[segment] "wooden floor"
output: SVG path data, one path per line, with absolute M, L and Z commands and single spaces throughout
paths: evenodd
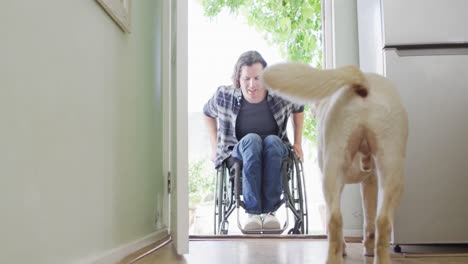
M 189 246 L 189 254 L 182 256 L 177 256 L 174 252 L 172 244 L 169 244 L 142 258 L 131 262 L 137 264 L 225 264 L 300 264 L 304 263 L 317 264 L 325 263 L 327 248 L 327 241 L 322 239 L 304 239 L 251 238 L 245 239 L 205 240 L 190 241 Z M 439 256 L 435 255 L 436 250 L 424 250 L 416 252 L 404 254 L 392 254 L 392 263 L 403 264 L 455 264 L 468 263 L 468 249 L 463 248 L 459 250 L 452 248 L 446 250 L 443 257 L 439 255 L 443 250 L 438 252 Z M 348 256 L 345 257 L 344 264 L 372 264 L 373 258 L 361 256 L 362 248 L 361 243 L 347 243 L 347 250 Z M 452 252 L 452 257 L 445 254 Z M 465 251 L 464 255 L 458 254 Z

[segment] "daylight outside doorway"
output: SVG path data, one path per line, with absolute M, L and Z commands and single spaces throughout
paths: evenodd
M 214 190 L 216 173 L 213 163 L 210 159 L 210 144 L 207 130 L 204 123 L 202 110 L 204 103 L 208 101 L 218 86 L 231 84 L 231 75 L 236 61 L 241 53 L 248 50 L 256 50 L 260 52 L 269 65 L 284 61 L 286 57 L 280 55 L 280 51 L 278 47 L 266 41 L 258 31 L 247 24 L 246 19 L 224 10 L 217 16 L 211 19 L 205 16 L 199 0 L 189 0 L 188 35 L 188 79 L 189 159 L 189 199 L 190 235 L 213 235 L 214 229 Z M 316 235 L 325 235 L 325 206 L 321 189 L 320 172 L 317 164 L 315 143 L 304 138 L 303 146 L 304 154 L 304 173 L 308 203 L 309 234 Z M 237 227 L 236 211 L 229 218 L 230 224 L 229 234 L 241 234 Z M 278 210 L 279 220 L 285 220 L 285 211 L 284 206 Z M 242 222 L 244 216 L 242 212 L 240 217 Z M 287 134 L 292 137 L 291 130 Z

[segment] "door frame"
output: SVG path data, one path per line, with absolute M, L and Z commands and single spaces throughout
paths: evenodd
M 188 64 L 188 0 L 163 0 L 162 19 L 162 44 L 163 108 L 163 171 L 165 179 L 165 197 L 172 196 L 165 203 L 164 213 L 168 226 L 177 254 L 181 255 L 189 253 L 188 192 Z M 333 2 L 322 0 L 324 43 L 324 68 L 331 68 L 335 67 L 334 9 Z M 171 186 L 167 185 L 168 173 L 172 173 Z M 171 194 L 167 194 L 167 187 L 171 188 Z
M 330 69 L 334 68 L 336 63 L 335 60 L 335 38 L 334 23 L 335 19 L 334 1 L 321 0 L 322 10 L 322 21 L 323 43 L 323 53 L 324 69 Z
M 188 254 L 189 223 L 188 208 L 188 95 L 187 87 L 188 83 L 188 0 L 163 0 L 162 9 L 162 60 L 163 106 L 163 173 L 165 180 L 165 213 L 169 231 L 174 243 L 177 254 Z M 169 174 L 171 178 L 168 184 Z
M 162 98 L 162 111 L 163 115 L 162 136 L 162 143 L 163 147 L 162 156 L 162 166 L 164 190 L 163 201 L 163 225 L 170 229 L 170 202 L 168 190 L 168 176 L 170 171 L 171 163 L 170 157 L 172 152 L 170 147 L 171 133 L 170 113 L 171 105 L 171 86 L 171 58 L 170 23 L 170 5 L 168 0 L 162 0 L 162 13 L 161 40 L 161 54 Z

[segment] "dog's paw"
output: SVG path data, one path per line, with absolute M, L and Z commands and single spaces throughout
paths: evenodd
M 327 264 L 343 264 L 343 262 L 344 262 L 342 257 L 331 257 L 333 258 L 328 257 L 326 263 Z
M 391 264 L 391 262 L 390 258 L 378 258 L 374 257 L 374 261 L 373 264 Z
M 363 255 L 366 256 L 374 256 L 375 235 L 374 233 L 369 233 L 366 237 L 363 243 L 364 244 L 363 251 Z

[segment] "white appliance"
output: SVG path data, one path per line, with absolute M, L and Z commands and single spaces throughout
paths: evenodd
M 409 135 L 405 175 L 405 190 L 401 204 L 397 210 L 394 221 L 393 245 L 425 244 L 468 243 L 468 15 L 468 0 L 357 0 L 360 66 L 363 71 L 380 73 L 395 82 L 409 115 Z

